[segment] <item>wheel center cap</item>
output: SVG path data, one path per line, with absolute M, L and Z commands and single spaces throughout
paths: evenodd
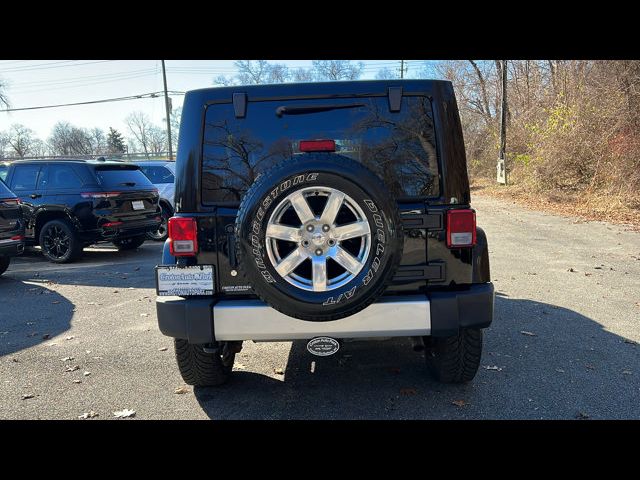
M 325 242 L 325 236 L 321 233 L 316 233 L 312 235 L 311 239 L 314 245 L 319 246 L 323 245 Z

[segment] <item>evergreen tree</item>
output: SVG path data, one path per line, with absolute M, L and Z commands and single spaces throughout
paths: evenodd
M 107 142 L 108 150 L 110 154 L 121 154 L 125 152 L 125 144 L 121 133 L 109 126 L 109 132 L 107 138 Z

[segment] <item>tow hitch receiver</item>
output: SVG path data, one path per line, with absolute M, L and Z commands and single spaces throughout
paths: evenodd
M 328 337 L 315 337 L 307 342 L 307 350 L 312 354 L 318 356 L 329 356 L 334 354 L 340 349 L 340 344 L 338 340 Z

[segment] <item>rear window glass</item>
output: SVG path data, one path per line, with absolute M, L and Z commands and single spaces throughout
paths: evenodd
M 337 152 L 363 163 L 382 178 L 396 199 L 439 196 L 438 165 L 431 102 L 427 97 L 403 97 L 401 112 L 389 112 L 388 97 L 382 97 L 303 100 L 285 100 L 248 103 L 246 118 L 235 118 L 233 104 L 212 105 L 207 108 L 202 161 L 202 203 L 225 202 L 238 202 L 259 174 L 292 155 L 305 155 L 298 152 L 299 140 L 324 139 L 336 140 Z M 297 114 L 275 115 L 279 107 L 292 108 Z M 306 111 L 298 107 L 343 106 L 323 111 L 313 108 Z
M 1 180 L 5 181 L 8 173 L 8 166 L 6 165 L 0 165 L 0 180 Z
M 174 183 L 174 176 L 172 172 L 167 168 L 162 166 L 147 166 L 143 165 L 139 167 L 143 173 L 148 177 L 153 184 L 170 184 Z
M 137 188 L 144 187 L 152 187 L 152 185 L 148 178 L 137 168 L 134 169 L 129 166 L 112 166 L 108 167 L 95 167 L 95 173 L 99 186 L 106 188 L 122 188 L 133 187 Z

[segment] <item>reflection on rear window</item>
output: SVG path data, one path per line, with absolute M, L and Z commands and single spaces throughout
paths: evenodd
M 95 172 L 98 183 L 103 187 L 109 188 L 146 187 L 151 187 L 153 186 L 147 177 L 138 169 L 125 169 L 116 167 L 112 169 L 104 169 L 106 168 L 95 169 Z
M 439 196 L 439 172 L 431 103 L 427 97 L 407 96 L 403 98 L 401 112 L 390 112 L 386 97 L 357 98 L 357 105 L 352 98 L 325 100 L 298 100 L 250 102 L 245 118 L 236 118 L 232 104 L 211 105 L 207 108 L 202 163 L 202 202 L 237 202 L 260 174 L 289 157 L 299 155 L 299 140 L 327 139 L 336 141 L 336 153 L 350 157 L 364 164 L 383 179 L 395 198 Z M 328 104 L 347 107 L 321 111 L 310 108 Z M 284 107 L 297 114 L 277 115 L 278 108 Z
M 0 198 L 12 198 L 15 196 L 14 195 L 8 187 L 7 187 L 2 179 L 0 179 Z

